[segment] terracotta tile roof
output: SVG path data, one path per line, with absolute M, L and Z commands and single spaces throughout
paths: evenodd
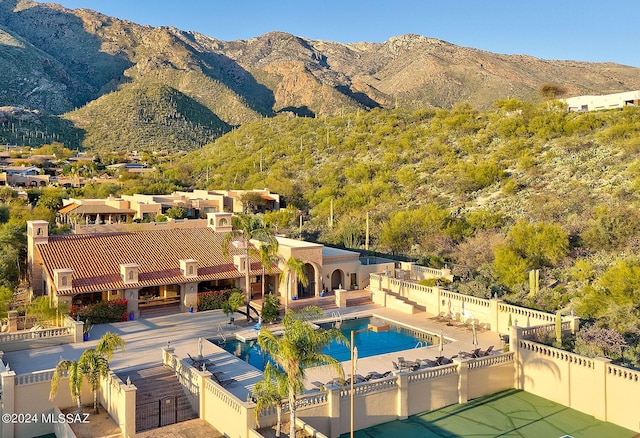
M 63 214 L 68 212 L 72 210 L 76 214 L 135 214 L 136 210 L 124 208 L 119 208 L 108 205 L 100 204 L 96 205 L 90 204 L 75 204 L 77 208 L 65 211 L 62 211 L 70 206 L 64 207 L 58 211 Z
M 72 203 L 65 206 L 58 210 L 58 213 L 62 214 L 66 214 L 72 211 L 80 206 L 80 204 L 79 204 Z
M 73 269 L 72 290 L 59 293 L 70 295 L 81 293 L 212 280 L 239 278 L 245 276 L 233 266 L 233 255 L 242 253 L 231 246 L 228 255 L 223 255 L 222 246 L 224 233 L 215 233 L 211 228 L 194 228 L 190 229 L 155 230 L 135 232 L 54 236 L 49 237 L 49 243 L 36 245 L 35 250 L 41 253 L 44 263 L 44 267 L 51 278 L 54 269 Z M 139 265 L 139 283 L 125 286 L 120 276 L 120 264 L 134 263 Z M 179 263 L 180 259 L 194 259 L 198 261 L 198 277 L 186 278 L 181 274 Z M 257 257 L 251 257 L 250 276 L 262 275 L 262 267 Z M 276 266 L 272 266 L 272 273 L 280 272 Z

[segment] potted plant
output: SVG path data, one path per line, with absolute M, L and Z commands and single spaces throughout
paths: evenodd
M 88 319 L 84 322 L 83 329 L 83 341 L 85 341 L 85 342 L 89 340 L 90 330 L 91 332 L 92 325 L 89 319 Z
M 234 312 L 229 302 L 230 301 L 225 301 L 222 305 L 222 309 L 225 314 L 225 315 L 229 316 L 229 324 L 232 324 L 234 320 L 233 314 Z

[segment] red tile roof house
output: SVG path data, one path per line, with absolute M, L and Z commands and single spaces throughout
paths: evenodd
M 223 242 L 225 234 L 231 230 L 231 213 L 209 213 L 206 227 L 179 229 L 167 229 L 96 234 L 62 235 L 49 235 L 47 221 L 29 221 L 27 225 L 28 247 L 28 265 L 33 296 L 48 295 L 54 304 L 63 301 L 72 304 L 84 304 L 106 300 L 128 299 L 128 312 L 136 318 L 149 307 L 172 306 L 175 312 L 184 312 L 196 306 L 198 291 L 227 289 L 231 287 L 244 288 L 243 254 L 231 244 L 227 255 L 223 254 Z M 262 266 L 258 258 L 251 256 L 250 261 L 250 275 L 252 283 L 260 283 L 262 274 Z M 277 289 L 278 268 L 273 266 L 266 281 Z

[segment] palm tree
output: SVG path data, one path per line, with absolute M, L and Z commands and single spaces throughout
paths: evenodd
M 301 260 L 292 256 L 287 259 L 281 279 L 281 283 L 286 281 L 285 313 L 288 308 L 288 304 L 290 293 L 289 289 L 292 282 L 297 286 L 298 282 L 302 284 L 305 288 L 309 283 L 309 282 L 304 269 L 305 263 Z
M 250 260 L 249 258 L 251 245 L 250 241 L 254 239 L 269 243 L 276 239 L 259 217 L 245 214 L 239 214 L 232 217 L 233 230 L 226 234 L 223 241 L 223 254 L 229 255 L 229 245 L 233 242 L 238 240 L 241 244 L 240 249 L 244 250 L 245 260 L 245 287 L 246 311 L 247 321 L 250 321 L 250 302 L 251 298 L 250 281 Z
M 107 360 L 111 360 L 113 354 L 115 350 L 120 349 L 124 354 L 125 348 L 125 341 L 118 335 L 111 332 L 106 332 L 99 340 L 96 346 L 96 352 L 106 357 Z
M 57 392 L 60 378 L 68 373 L 71 396 L 76 400 L 78 412 L 82 413 L 81 393 L 83 378 L 86 377 L 91 386 L 92 391 L 94 395 L 94 412 L 98 414 L 97 394 L 100 388 L 101 383 L 100 379 L 107 376 L 110 369 L 108 362 L 112 356 L 115 350 L 120 349 L 124 352 L 125 346 L 125 341 L 118 335 L 107 331 L 98 342 L 95 350 L 91 349 L 85 350 L 80 357 L 78 361 L 62 360 L 56 366 L 51 383 L 49 399 L 53 400 Z
M 98 415 L 98 395 L 101 385 L 101 379 L 108 376 L 110 369 L 107 358 L 102 354 L 93 349 L 85 350 L 78 361 L 78 367 L 80 368 L 82 376 L 86 377 L 88 382 L 91 386 L 91 390 L 93 394 L 94 402 L 94 413 Z
M 53 400 L 57 392 L 60 378 L 67 374 L 69 379 L 69 385 L 72 398 L 76 400 L 78 413 L 82 413 L 81 394 L 83 379 L 82 371 L 78 361 L 61 360 L 56 366 L 51 382 L 50 394 L 49 395 L 49 400 Z
M 261 412 L 273 406 L 276 407 L 277 422 L 276 427 L 276 437 L 280 437 L 282 422 L 282 413 L 284 401 L 288 396 L 287 382 L 287 378 L 286 374 L 269 362 L 264 369 L 264 380 L 257 382 L 252 392 L 255 399 L 256 405 L 254 412 L 256 421 L 259 427 L 259 416 Z
M 316 306 L 308 306 L 300 311 L 288 310 L 283 318 L 284 334 L 277 337 L 263 326 L 258 337 L 258 343 L 263 350 L 273 358 L 286 376 L 286 385 L 290 415 L 290 437 L 295 437 L 295 426 L 297 397 L 302 391 L 302 387 L 305 376 L 305 368 L 322 365 L 329 365 L 339 374 L 340 378 L 344 378 L 344 372 L 339 361 L 332 357 L 321 352 L 323 347 L 334 340 L 347 344 L 347 340 L 339 330 L 333 329 L 326 330 L 314 328 L 309 321 L 324 316 L 322 309 Z
M 262 298 L 264 301 L 265 291 L 265 274 L 267 271 L 270 275 L 272 271 L 273 262 L 278 260 L 278 251 L 279 245 L 277 239 L 273 238 L 271 241 L 262 243 L 257 250 L 257 254 L 260 259 L 262 267 Z

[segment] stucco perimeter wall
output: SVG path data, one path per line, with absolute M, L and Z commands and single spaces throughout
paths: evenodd
M 331 391 L 325 391 L 321 392 L 302 395 L 298 397 L 298 407 L 296 413 L 296 421 L 301 420 L 314 429 L 318 431 L 322 431 L 331 430 L 330 399 L 332 398 L 339 397 L 339 392 Z M 283 423 L 287 423 L 289 419 L 290 413 L 288 409 L 283 413 L 282 420 Z M 259 420 L 262 428 L 264 420 Z M 273 422 L 275 425 L 275 417 Z
M 235 396 L 212 380 L 208 379 L 204 385 L 203 397 L 204 409 L 201 409 L 200 417 L 212 425 L 226 436 L 240 438 L 247 437 L 250 429 L 255 429 L 255 422 L 253 410 L 249 403 L 238 400 Z
M 108 375 L 101 380 L 100 395 L 100 402 L 114 421 L 118 425 L 125 436 L 131 436 L 135 434 L 136 398 L 136 394 L 137 388 L 133 384 L 127 385 L 112 371 L 110 371 Z
M 0 334 L 0 343 L 3 352 L 7 352 L 59 345 L 64 344 L 82 342 L 82 331 L 84 323 L 76 321 L 66 315 L 64 322 L 65 326 L 60 327 L 25 330 Z M 12 316 L 10 313 L 9 317 L 11 325 Z
M 609 364 L 610 360 L 602 358 L 589 358 L 551 347 L 522 339 L 518 336 L 517 341 L 516 366 L 516 383 L 519 388 L 593 416 L 598 419 L 616 424 L 640 432 L 640 372 Z M 522 331 L 514 327 L 514 331 Z
M 605 363 L 606 389 L 605 395 L 607 402 L 607 421 L 623 426 L 640 433 L 640 371 L 630 369 Z
M 423 412 L 438 409 L 458 402 L 459 397 L 458 386 L 459 377 L 457 364 L 452 364 L 446 366 L 438 367 L 419 371 L 408 375 L 408 401 L 406 415 L 414 415 Z
M 461 382 L 466 381 L 466 399 L 469 400 L 482 396 L 513 388 L 514 386 L 514 371 L 513 352 L 500 355 L 492 355 L 462 362 L 460 374 L 464 376 L 466 366 L 467 372 L 467 379 L 461 378 Z
M 56 396 L 52 402 L 48 398 L 51 387 L 51 379 L 54 372 L 50 370 L 42 372 L 15 376 L 13 396 L 13 409 L 6 409 L 10 404 L 9 400 L 3 399 L 4 408 L 3 413 L 11 413 L 36 415 L 39 423 L 23 424 L 14 424 L 14 438 L 28 438 L 54 432 L 54 423 L 42 423 L 42 414 L 53 414 L 56 407 L 62 410 L 76 406 L 76 402 L 71 397 L 68 378 L 64 377 L 60 379 Z M 90 391 L 90 385 L 85 379 L 82 386 L 81 400 L 83 405 L 92 403 L 93 397 Z M 93 411 L 84 408 L 87 414 Z M 2 391 L 7 394 L 6 386 Z M 11 436 L 6 433 L 1 436 Z
M 363 383 L 358 385 L 354 385 L 354 430 L 358 430 L 397 419 L 398 401 L 398 387 L 397 385 L 398 377 L 394 377 L 374 382 Z M 331 434 L 325 433 L 330 436 L 335 437 L 341 434 L 348 433 L 350 429 L 350 397 L 351 393 L 349 387 L 345 387 L 340 393 L 340 409 L 339 428 L 337 435 L 335 430 L 331 430 Z

